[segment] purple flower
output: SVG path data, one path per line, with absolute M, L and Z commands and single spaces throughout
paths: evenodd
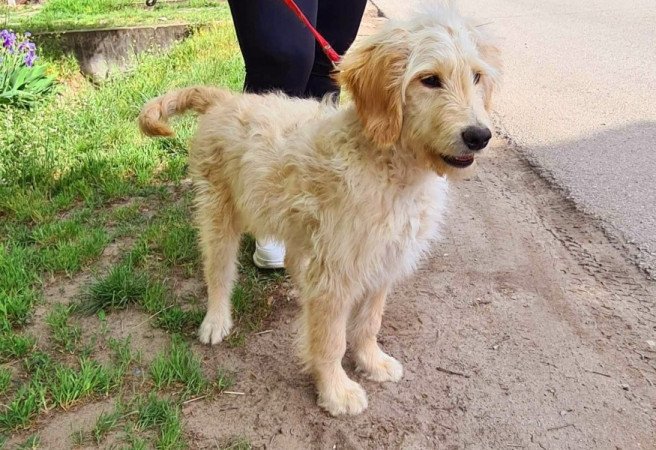
M 34 63 L 34 62 L 37 58 L 35 54 L 33 53 L 29 53 L 25 55 L 24 60 L 24 64 L 28 67 L 32 67 Z
M 18 51 L 24 53 L 24 64 L 28 67 L 32 67 L 36 58 L 36 46 L 34 43 L 27 41 L 22 42 L 18 47 Z
M 12 50 L 16 42 L 16 34 L 11 32 L 11 31 L 4 29 L 0 31 L 0 38 L 3 42 L 3 47 Z

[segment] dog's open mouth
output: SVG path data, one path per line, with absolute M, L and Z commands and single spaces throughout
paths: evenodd
M 448 164 L 452 166 L 460 168 L 464 168 L 470 166 L 474 161 L 474 156 L 472 155 L 453 156 L 441 155 L 441 158 Z

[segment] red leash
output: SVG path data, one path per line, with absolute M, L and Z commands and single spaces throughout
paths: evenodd
M 340 61 L 340 56 L 331 46 L 328 42 L 313 26 L 301 10 L 293 0 L 282 0 L 296 15 L 299 19 L 309 30 L 313 35 L 330 61 L 336 63 Z

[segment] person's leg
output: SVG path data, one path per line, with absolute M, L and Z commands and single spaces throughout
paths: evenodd
M 319 0 L 317 20 L 317 29 L 330 44 L 338 54 L 343 55 L 354 41 L 361 22 L 367 0 Z M 332 64 L 317 44 L 315 44 L 315 57 L 313 67 L 304 93 L 306 97 L 321 98 L 330 93 L 339 94 L 339 88 L 330 77 L 333 68 Z
M 292 11 L 280 0 L 228 0 L 237 36 L 245 63 L 246 75 L 244 88 L 246 92 L 261 93 L 272 91 L 281 91 L 291 96 L 303 96 L 314 61 L 314 39 L 310 32 L 302 25 Z M 285 250 L 283 245 L 274 241 L 258 241 L 253 256 L 254 263 L 260 268 L 273 269 L 284 267 Z M 297 4 L 312 23 L 316 23 L 318 0 L 297 0 Z
M 260 93 L 272 91 L 281 91 L 291 96 L 303 96 L 314 60 L 314 38 L 281 0 L 228 0 L 241 51 L 245 62 L 246 76 L 244 88 L 247 92 Z M 297 3 L 311 22 L 315 23 L 317 15 L 317 0 L 297 0 Z

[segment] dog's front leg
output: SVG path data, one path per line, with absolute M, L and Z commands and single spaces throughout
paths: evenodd
M 403 370 L 401 363 L 381 350 L 377 342 L 377 337 L 381 324 L 388 288 L 387 285 L 372 295 L 365 296 L 354 308 L 349 325 L 349 340 L 352 344 L 358 368 L 367 374 L 369 379 L 380 382 L 389 381 L 397 382 L 402 378 Z
M 362 387 L 348 377 L 342 366 L 342 361 L 346 348 L 346 325 L 351 310 L 347 300 L 334 295 L 325 294 L 306 299 L 303 303 L 303 317 L 301 342 L 304 361 L 315 377 L 318 391 L 318 404 L 333 415 L 348 414 L 358 414 L 368 407 L 366 394 Z

